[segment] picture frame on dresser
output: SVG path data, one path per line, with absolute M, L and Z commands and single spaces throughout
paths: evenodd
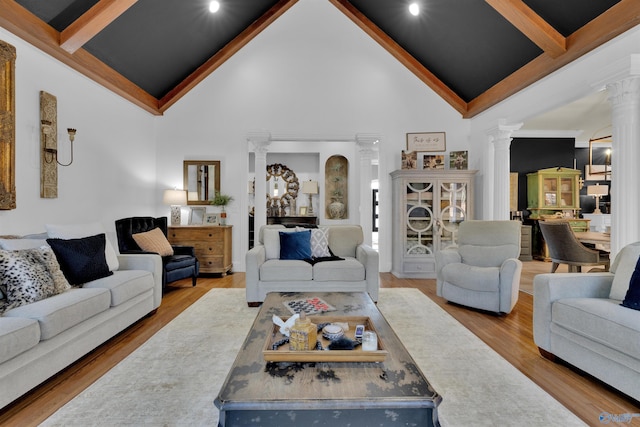
M 219 225 L 219 217 L 217 213 L 205 213 L 203 223 L 206 225 Z
M 202 207 L 192 207 L 190 211 L 189 218 L 189 225 L 199 225 L 203 224 L 204 219 L 206 212 L 206 208 Z

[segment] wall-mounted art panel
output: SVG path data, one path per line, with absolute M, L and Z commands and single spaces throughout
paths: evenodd
M 15 47 L 5 42 L 0 41 L 0 209 L 5 210 L 16 209 L 15 169 L 15 69 L 16 51 Z
M 57 181 L 58 163 L 52 153 L 44 149 L 50 149 L 57 150 L 57 98 L 44 91 L 40 91 L 40 137 L 41 145 L 40 149 L 41 157 L 41 198 L 57 198 Z
M 325 213 L 327 218 L 336 220 L 341 219 L 348 219 L 348 160 L 343 156 L 339 155 L 335 155 L 326 160 L 325 167 Z

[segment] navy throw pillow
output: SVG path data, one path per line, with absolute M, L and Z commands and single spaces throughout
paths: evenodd
M 47 242 L 51 247 L 57 259 L 61 269 L 68 282 L 73 286 L 77 286 L 98 279 L 109 276 L 113 274 L 109 269 L 105 254 L 106 238 L 105 233 L 83 238 L 71 239 L 58 239 L 60 238 L 47 239 Z
M 640 310 L 640 257 L 636 264 L 636 266 L 630 280 L 630 284 L 626 294 L 625 298 L 621 304 L 622 306 L 636 310 Z
M 302 260 L 311 258 L 311 230 L 304 230 L 306 231 L 294 232 L 279 232 L 280 240 L 280 259 L 287 260 Z

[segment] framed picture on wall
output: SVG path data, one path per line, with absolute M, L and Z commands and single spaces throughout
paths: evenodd
M 204 224 L 207 225 L 219 225 L 219 215 L 216 213 L 206 213 L 204 216 Z
M 446 137 L 445 132 L 423 132 L 421 133 L 406 133 L 407 143 L 407 151 L 428 152 L 441 152 L 446 150 Z

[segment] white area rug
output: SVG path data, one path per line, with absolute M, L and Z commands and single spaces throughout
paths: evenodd
M 246 306 L 244 289 L 214 289 L 195 303 L 114 368 L 44 422 L 43 426 L 217 426 L 218 414 L 213 402 L 258 311 Z M 418 290 L 405 288 L 401 289 L 381 289 L 378 306 L 435 389 L 444 399 L 438 410 L 442 426 L 547 426 L 551 425 L 582 426 L 582 422 Z

